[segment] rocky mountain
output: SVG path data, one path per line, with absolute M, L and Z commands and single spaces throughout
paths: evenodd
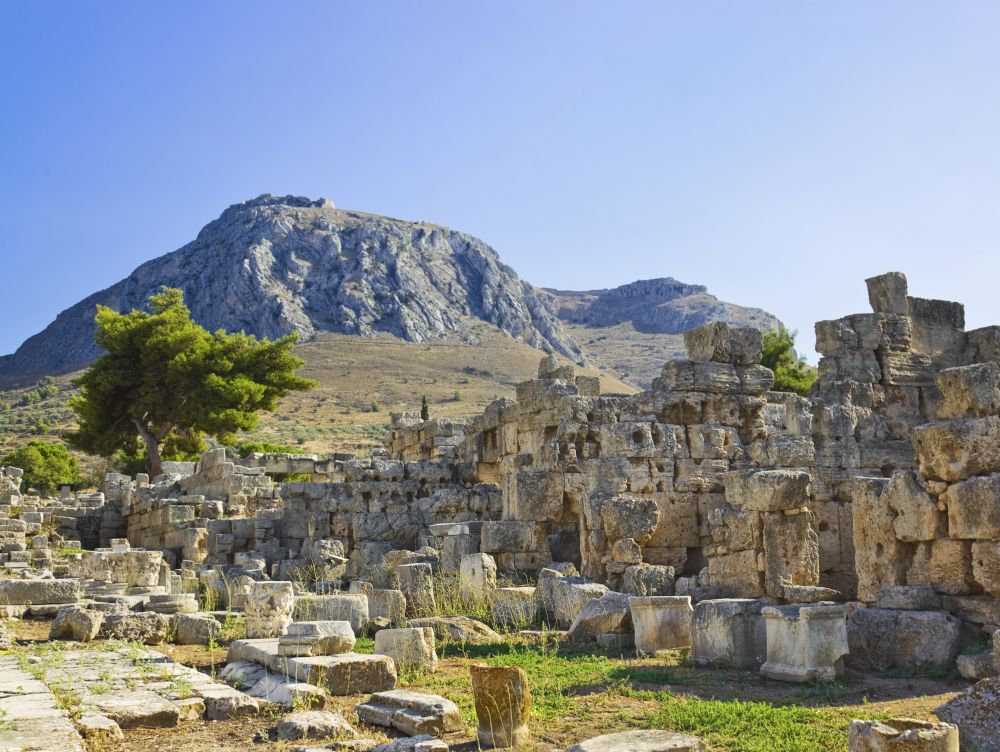
M 714 320 L 721 320 L 733 325 L 772 330 L 782 325 L 778 318 L 763 310 L 721 301 L 709 293 L 705 286 L 686 284 L 668 277 L 633 282 L 616 288 L 580 292 L 546 289 L 540 292 L 548 307 L 556 313 L 592 363 L 638 386 L 648 387 L 667 359 L 684 356 L 683 331 Z
M 42 375 L 67 373 L 84 367 L 99 354 L 93 342 L 95 308 L 99 303 L 121 311 L 143 306 L 149 295 L 164 285 L 182 289 L 195 319 L 207 328 L 243 331 L 272 338 L 296 331 L 305 341 L 325 332 L 375 338 L 387 334 L 405 342 L 422 343 L 443 339 L 473 344 L 481 340 L 483 323 L 530 347 L 560 354 L 580 364 L 592 361 L 635 385 L 646 386 L 667 358 L 680 354 L 680 332 L 713 319 L 770 329 L 779 322 L 768 313 L 716 300 L 703 286 L 684 284 L 670 278 L 641 281 L 610 290 L 571 292 L 536 288 L 519 278 L 493 249 L 475 237 L 441 226 L 337 209 L 330 200 L 266 195 L 229 207 L 184 247 L 143 264 L 126 278 L 64 310 L 48 328 L 26 340 L 14 354 L 0 358 L 0 388 L 28 383 Z
M 207 328 L 246 332 L 274 338 L 295 331 L 305 339 L 321 331 L 368 336 L 384 332 L 417 343 L 444 333 L 467 333 L 469 319 L 485 320 L 517 340 L 540 349 L 553 350 L 579 362 L 585 359 L 576 344 L 564 331 L 558 318 L 544 305 L 536 290 L 502 262 L 495 251 L 477 238 L 436 225 L 337 209 L 330 200 L 265 195 L 232 206 L 202 229 L 195 240 L 176 251 L 143 264 L 123 280 L 63 311 L 49 327 L 26 341 L 13 355 L 0 360 L 0 384 L 75 370 L 87 365 L 98 353 L 93 341 L 95 305 L 102 304 L 121 311 L 139 307 L 162 285 L 181 288 L 196 320 Z

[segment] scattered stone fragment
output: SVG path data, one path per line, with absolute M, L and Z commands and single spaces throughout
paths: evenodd
M 437 669 L 437 659 L 434 630 L 430 627 L 411 627 L 407 628 L 380 630 L 375 636 L 374 653 L 391 656 L 398 670 L 433 671 Z
M 282 718 L 275 727 L 276 738 L 281 741 L 292 741 L 304 739 L 321 739 L 338 736 L 343 737 L 356 737 L 358 732 L 339 714 L 326 711 L 298 711 L 290 714 Z
M 82 737 L 91 744 L 99 748 L 104 745 L 123 739 L 124 735 L 118 723 L 106 716 L 95 713 L 83 713 L 75 722 L 76 727 Z
M 899 718 L 887 722 L 856 720 L 852 721 L 849 728 L 849 752 L 959 752 L 959 729 L 950 723 L 934 723 L 905 718 Z
M 349 652 L 355 647 L 356 639 L 350 621 L 312 621 L 310 622 L 294 622 L 289 625 L 287 632 L 278 639 L 278 654 L 288 656 L 307 656 L 334 655 Z
M 370 724 L 393 728 L 410 736 L 425 734 L 440 736 L 449 732 L 461 730 L 463 725 L 458 708 L 454 703 L 440 696 L 420 693 L 404 690 L 393 690 L 374 694 L 369 700 L 355 706 L 359 719 Z
M 497 642 L 503 639 L 500 635 L 482 622 L 463 616 L 442 616 L 411 619 L 407 623 L 413 627 L 430 627 L 434 630 L 435 636 L 438 640 L 447 640 L 475 644 Z
M 60 610 L 52 624 L 49 636 L 49 640 L 69 640 L 83 642 L 88 642 L 97 637 L 103 622 L 104 616 L 101 612 L 86 608 L 73 606 Z
M 178 645 L 207 645 L 213 642 L 218 642 L 221 638 L 222 630 L 221 623 L 211 615 L 202 613 L 194 614 L 177 613 L 173 616 L 175 640 Z

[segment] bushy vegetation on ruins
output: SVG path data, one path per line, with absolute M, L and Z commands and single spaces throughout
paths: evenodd
M 57 490 L 60 485 L 77 483 L 80 479 L 77 459 L 61 444 L 33 440 L 4 456 L 0 461 L 0 465 L 19 467 L 24 471 L 24 482 L 27 488 L 32 488 L 45 493 L 51 493 Z
M 771 369 L 775 373 L 773 391 L 792 392 L 805 397 L 817 376 L 817 369 L 807 363 L 804 357 L 797 354 L 794 348 L 797 331 L 790 331 L 782 327 L 778 330 L 765 332 L 763 336 L 761 364 Z
M 297 338 L 294 334 L 272 341 L 240 333 L 210 332 L 193 321 L 180 289 L 164 288 L 149 298 L 149 310 L 134 310 L 123 314 L 98 305 L 96 342 L 104 352 L 75 382 L 82 393 L 69 401 L 79 420 L 79 429 L 68 435 L 72 446 L 104 456 L 138 454 L 143 445 L 149 458 L 149 473 L 158 475 L 166 447 L 172 444 L 190 449 L 205 433 L 223 443 L 233 443 L 236 432 L 255 429 L 260 411 L 273 411 L 280 398 L 291 392 L 310 389 L 315 383 L 295 373 L 305 363 L 291 352 Z

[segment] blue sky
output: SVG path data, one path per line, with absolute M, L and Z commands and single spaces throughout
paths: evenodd
M 483 237 L 529 282 L 567 289 L 591 289 L 662 275 L 705 285 L 722 299 L 769 309 L 800 332 L 800 348 L 812 358 L 813 322 L 868 309 L 863 278 L 888 270 L 906 271 L 912 294 L 964 301 L 969 328 L 1000 321 L 994 304 L 1000 242 L 1000 4 L 965 2 L 688 2 L 48 2 L 0 4 L 0 202 L 3 224 L 3 304 L 0 353 L 9 352 L 78 299 L 127 275 L 140 262 L 180 247 L 228 205 L 264 192 L 330 197 L 340 206 L 444 224 Z

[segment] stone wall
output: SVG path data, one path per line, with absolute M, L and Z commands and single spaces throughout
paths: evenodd
M 859 483 L 854 496 L 854 522 L 860 600 L 873 603 L 886 585 L 930 585 L 942 598 L 943 607 L 968 622 L 1000 626 L 1000 364 L 991 362 L 942 370 L 936 377 L 935 420 L 915 427 L 912 439 L 917 469 L 895 471 L 889 479 L 868 479 Z
M 388 458 L 392 460 L 425 461 L 455 458 L 464 437 L 465 421 L 458 421 L 435 419 L 424 420 L 410 413 L 391 413 L 391 421 L 387 431 L 385 441 Z
M 652 389 L 632 396 L 600 395 L 596 379 L 576 377 L 572 368 L 543 359 L 537 379 L 518 385 L 516 400 L 499 400 L 467 425 L 461 457 L 473 463 L 479 476 L 498 480 L 502 490 L 503 520 L 482 525 L 482 551 L 494 554 L 501 569 L 536 570 L 555 560 L 574 562 L 585 576 L 617 587 L 627 567 L 642 563 L 672 566 L 676 572 L 697 576 L 707 565 L 706 550 L 712 542 L 712 512 L 727 508 L 724 479 L 730 471 L 758 467 L 810 467 L 813 458 L 807 402 L 798 397 L 767 394 L 774 374 L 760 365 L 761 335 L 757 330 L 731 329 L 724 324 L 711 324 L 685 336 L 691 360 L 668 361 Z
M 897 470 L 914 468 L 916 461 L 911 438 L 914 427 L 934 418 L 940 394 L 934 378 L 940 370 L 992 357 L 1000 340 L 996 326 L 965 333 L 963 305 L 953 302 L 909 297 L 905 275 L 893 272 L 866 280 L 872 312 L 816 323 L 817 350 L 821 353 L 819 377 L 811 392 L 815 459 L 812 506 L 819 521 L 821 571 L 825 582 L 852 595 L 856 592 L 852 508 L 856 477 L 890 477 Z

